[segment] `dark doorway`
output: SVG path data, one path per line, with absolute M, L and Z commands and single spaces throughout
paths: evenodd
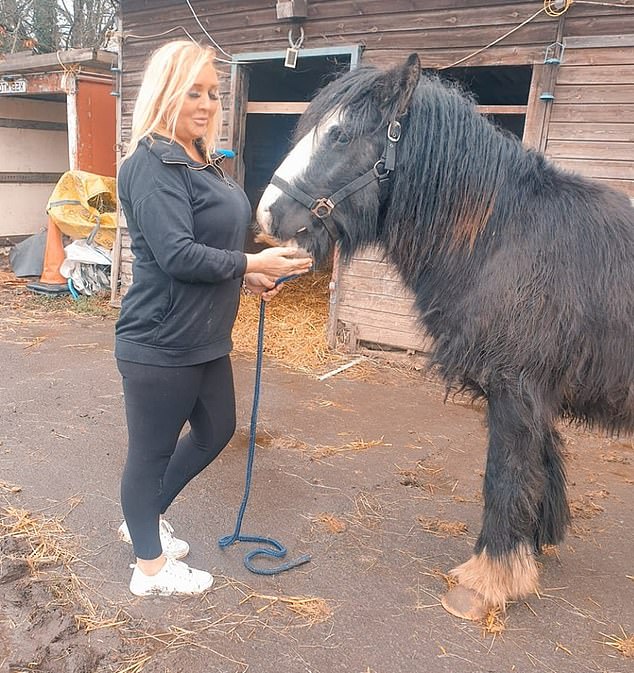
M 485 114 L 495 125 L 505 129 L 522 139 L 525 125 L 525 113 L 504 113 L 503 106 L 527 106 L 532 74 L 532 66 L 492 66 L 490 67 L 468 67 L 447 69 L 440 72 L 442 78 L 459 82 L 465 90 L 471 92 L 480 106 L 493 106 L 500 108 L 499 112 Z

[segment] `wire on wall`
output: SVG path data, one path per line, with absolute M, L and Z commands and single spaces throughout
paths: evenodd
M 203 32 L 209 39 L 216 48 L 232 60 L 232 55 L 225 51 L 214 39 L 208 32 L 203 25 L 195 11 L 190 1 L 191 0 L 185 0 L 194 18 L 199 26 Z
M 604 2 L 596 0 L 572 0 L 577 4 L 593 5 L 609 7 L 616 8 L 627 8 L 634 9 L 634 3 L 626 4 L 620 3 Z
M 441 70 L 454 67 L 468 60 L 490 48 L 532 21 L 545 11 L 546 11 L 544 6 L 521 23 L 501 36 L 485 46 L 450 64 L 439 68 Z
M 483 47 L 448 65 L 437 68 L 442 70 L 454 67 L 470 59 L 494 46 L 532 21 L 543 13 L 554 18 L 562 17 L 574 4 L 578 4 L 628 9 L 634 9 L 634 1 L 630 4 L 607 2 L 599 0 L 543 0 L 543 6 L 539 10 L 510 30 Z M 244 64 L 253 63 L 253 61 L 236 59 L 219 44 L 205 28 L 190 1 L 185 1 L 194 19 L 202 31 L 216 49 L 226 56 L 229 60 L 217 56 L 216 60 L 223 63 L 232 64 Z M 126 33 L 123 38 L 144 39 L 159 37 L 181 29 L 191 41 L 198 42 L 193 37 L 184 27 L 179 25 L 157 34 L 139 35 Z

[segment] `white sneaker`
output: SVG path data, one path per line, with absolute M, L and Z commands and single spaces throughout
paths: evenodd
M 183 562 L 168 558 L 159 572 L 155 575 L 149 576 L 144 574 L 135 563 L 129 587 L 131 592 L 137 596 L 147 596 L 158 595 L 162 596 L 177 595 L 188 595 L 199 594 L 210 588 L 213 583 L 213 576 L 205 571 L 193 569 Z
M 167 558 L 178 559 L 184 558 L 189 552 L 189 546 L 187 542 L 173 536 L 174 529 L 166 520 L 161 518 L 159 525 L 159 533 L 163 553 Z M 124 520 L 118 530 L 118 535 L 119 539 L 131 545 L 132 543 L 127 524 Z

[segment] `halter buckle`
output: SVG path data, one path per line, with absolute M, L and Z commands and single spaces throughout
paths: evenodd
M 390 122 L 388 126 L 387 135 L 388 139 L 393 142 L 397 142 L 400 140 L 402 128 L 400 122 L 396 120 Z
M 374 174 L 376 178 L 380 181 L 384 180 L 388 178 L 391 171 L 385 168 L 385 162 L 382 158 L 374 164 L 373 169 Z
M 329 199 L 324 197 L 316 200 L 310 210 L 317 218 L 322 219 L 330 215 L 335 206 Z

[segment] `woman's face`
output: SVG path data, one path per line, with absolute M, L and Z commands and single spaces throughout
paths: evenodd
M 218 78 L 215 68 L 210 64 L 206 64 L 201 70 L 193 85 L 185 95 L 184 102 L 175 127 L 175 139 L 186 147 L 190 147 L 195 140 L 205 135 L 209 124 L 213 123 L 218 107 Z

